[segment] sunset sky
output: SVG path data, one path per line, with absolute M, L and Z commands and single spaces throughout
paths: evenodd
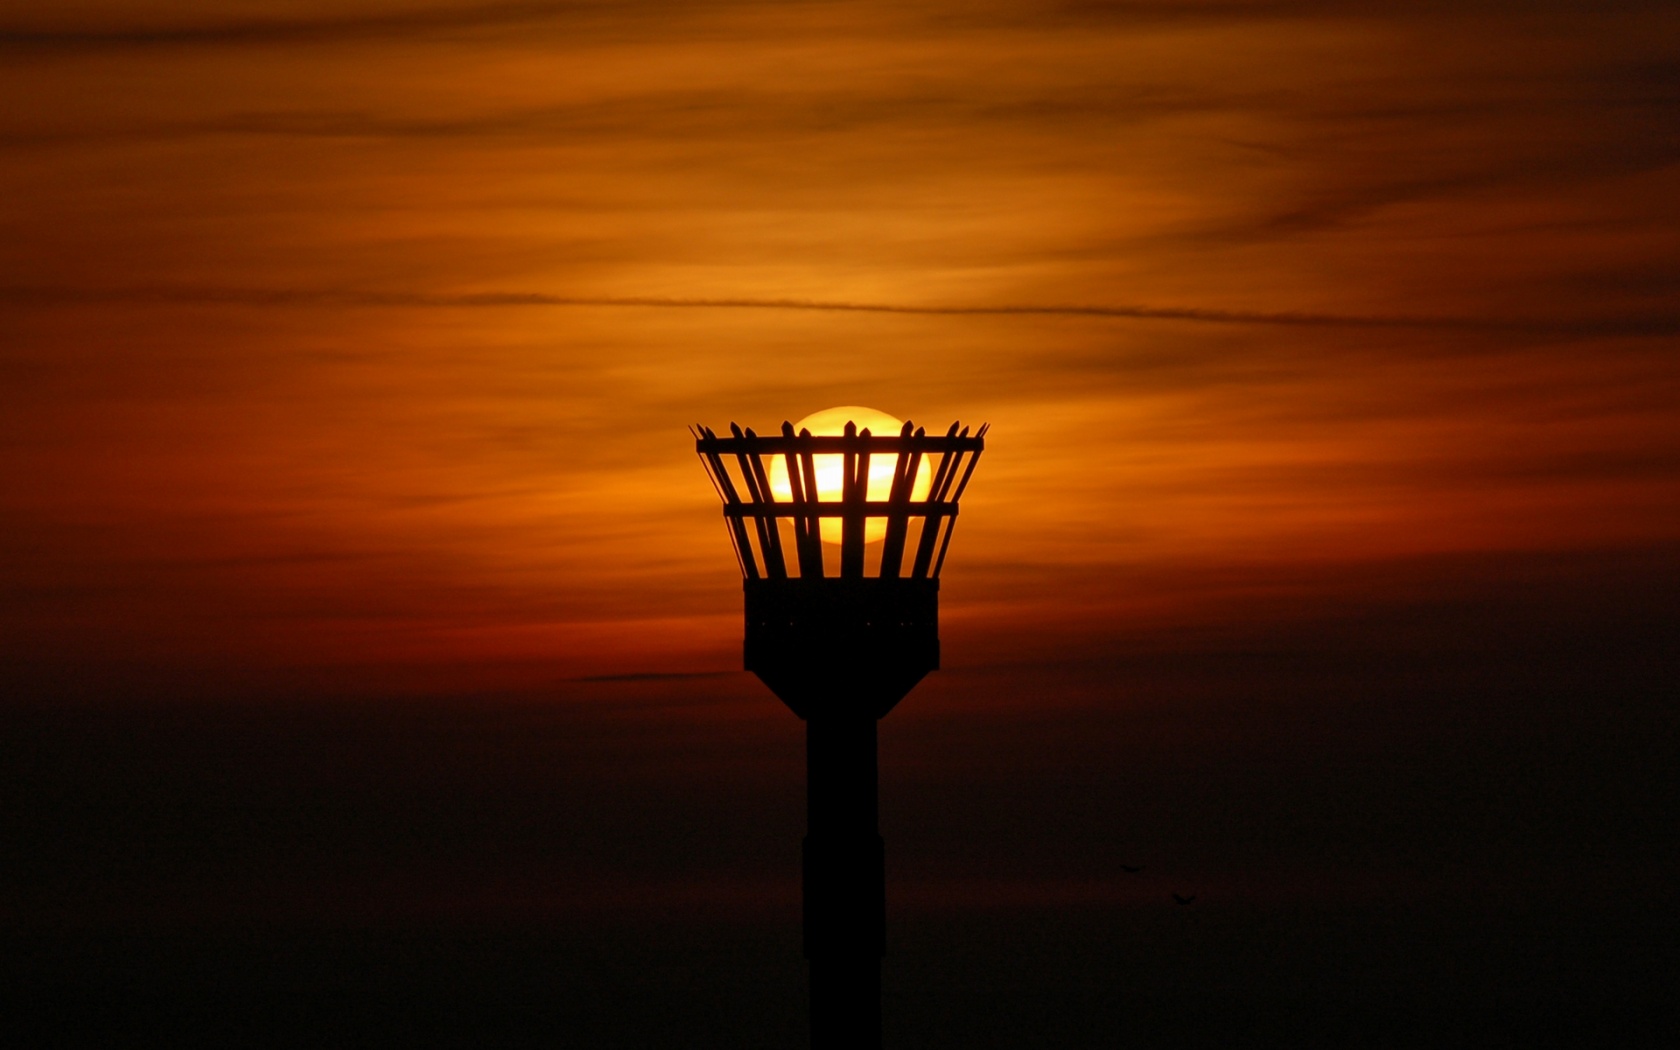
M 941 431 L 953 420 L 992 425 L 943 576 L 944 666 L 881 729 L 891 920 L 1011 907 L 1140 909 L 1175 887 L 1259 907 L 1498 898 L 1543 911 L 1602 895 L 1660 911 L 1605 953 L 1631 959 L 1676 929 L 1673 771 L 1680 578 L 1680 9 L 1671 3 L 654 3 L 72 1 L 7 5 L 0 26 L 0 675 L 11 858 L 0 873 L 0 926 L 18 935 L 263 922 L 553 922 L 582 913 L 797 917 L 802 757 L 798 722 L 740 668 L 740 577 L 687 425 L 774 427 L 831 405 L 862 403 Z M 1129 881 L 1116 865 L 1138 857 L 1164 882 Z

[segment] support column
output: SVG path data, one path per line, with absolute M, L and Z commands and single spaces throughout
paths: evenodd
M 885 927 L 884 845 L 878 823 L 877 721 L 867 714 L 843 713 L 807 719 L 808 797 L 808 833 L 804 841 L 803 872 L 804 949 L 809 965 L 811 1050 L 877 1050 L 881 1044 L 880 973 Z

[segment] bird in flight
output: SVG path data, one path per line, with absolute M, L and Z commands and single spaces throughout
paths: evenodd
M 1141 866 L 1136 866 L 1121 864 L 1120 866 L 1125 873 L 1134 874 L 1141 872 L 1144 868 Z
M 1183 906 L 1192 904 L 1196 899 L 1196 895 L 1192 894 L 1188 896 L 1181 895 L 1174 891 L 1171 895 L 1178 905 Z

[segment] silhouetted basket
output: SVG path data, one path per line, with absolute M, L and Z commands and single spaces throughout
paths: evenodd
M 784 423 L 780 437 L 762 437 L 731 424 L 732 437 L 720 438 L 703 426 L 695 432 L 697 449 L 723 501 L 724 516 L 744 577 L 746 631 L 743 662 L 802 718 L 845 716 L 883 717 L 926 673 L 939 667 L 938 576 L 948 550 L 959 501 L 983 449 L 984 426 L 972 437 L 955 423 L 944 436 L 930 436 L 906 423 L 899 435 L 875 436 L 848 423 L 844 436 L 814 436 Z M 885 500 L 869 501 L 870 463 L 893 456 L 890 492 Z M 825 557 L 822 521 L 839 518 L 838 561 Z M 819 499 L 818 479 L 839 461 L 838 499 Z M 777 499 L 770 482 L 778 466 L 786 470 L 786 498 Z M 932 471 L 924 500 L 912 499 L 920 470 Z M 884 520 L 880 541 L 866 542 L 870 519 Z
M 762 437 L 731 423 L 731 437 L 721 438 L 704 426 L 693 429 L 697 450 L 721 498 L 730 536 L 746 579 L 822 578 L 827 575 L 821 519 L 836 518 L 841 522 L 837 575 L 842 578 L 938 578 L 958 513 L 958 503 L 984 447 L 985 424 L 974 436 L 954 422 L 945 436 L 931 436 L 907 421 L 899 435 L 877 436 L 848 422 L 844 436 L 812 436 L 807 429 L 796 435 L 791 424 L 784 421 L 781 436 Z M 883 501 L 868 500 L 870 462 L 884 456 L 895 456 L 890 495 Z M 818 499 L 817 457 L 840 459 L 840 499 Z M 871 518 L 886 522 L 878 559 L 866 559 L 866 530 Z M 778 456 L 786 470 L 790 498 L 777 500 L 769 482 Z M 930 465 L 933 472 L 926 500 L 912 500 L 917 473 Z M 909 551 L 914 551 L 907 573 L 904 562 Z

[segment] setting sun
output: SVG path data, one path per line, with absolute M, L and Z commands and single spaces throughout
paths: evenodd
M 866 431 L 876 436 L 896 436 L 902 430 L 903 422 L 883 412 L 862 406 L 838 406 L 807 415 L 793 426 L 796 433 L 808 430 L 813 436 L 837 436 L 843 434 L 847 422 L 854 422 L 859 433 Z M 819 502 L 837 502 L 841 500 L 843 465 L 840 455 L 813 456 Z M 869 463 L 867 500 L 884 501 L 889 499 L 898 456 L 873 456 Z M 772 494 L 777 501 L 791 501 L 793 497 L 785 456 L 775 456 L 770 461 L 770 481 Z M 927 499 L 933 472 L 925 461 L 918 465 L 912 485 L 911 501 Z M 886 535 L 886 519 L 873 517 L 866 520 L 864 543 L 880 542 Z M 841 521 L 830 517 L 821 522 L 821 536 L 824 543 L 839 544 L 841 540 Z

